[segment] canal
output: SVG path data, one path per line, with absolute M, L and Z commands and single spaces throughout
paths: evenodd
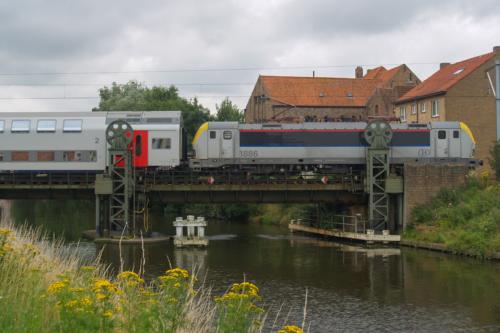
M 500 332 L 500 264 L 420 250 L 401 248 L 367 248 L 353 244 L 343 244 L 298 234 L 292 234 L 284 227 L 211 221 L 208 228 L 210 243 L 207 249 L 175 249 L 172 244 L 146 246 L 144 255 L 146 275 L 151 278 L 161 274 L 172 265 L 197 270 L 199 279 L 212 288 L 214 296 L 222 294 L 231 283 L 247 280 L 259 286 L 263 300 L 261 305 L 268 311 L 266 330 L 288 323 L 300 324 L 304 315 L 305 298 L 307 293 L 306 320 L 311 332 L 359 332 L 403 331 L 414 332 Z M 55 228 L 55 232 L 61 233 L 65 230 L 73 230 L 68 238 L 75 245 L 75 229 L 83 229 L 93 224 L 83 223 L 84 217 L 75 218 L 59 216 L 47 221 L 33 217 L 33 224 Z M 91 243 L 79 243 L 82 255 L 91 259 L 101 252 L 103 262 L 117 269 L 121 263 L 117 246 L 108 245 L 103 249 Z M 140 246 L 124 246 L 121 252 L 125 268 L 139 267 L 144 257 Z M 164 220 L 164 231 L 173 234 L 169 221 Z

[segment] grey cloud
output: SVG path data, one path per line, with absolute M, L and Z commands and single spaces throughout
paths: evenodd
M 484 34 L 468 42 L 471 51 L 464 48 L 447 51 L 442 48 L 460 46 L 463 31 L 448 31 L 445 42 L 434 34 L 422 39 L 418 35 L 433 32 L 438 23 L 446 25 L 452 16 L 463 20 L 464 29 L 470 25 L 480 32 L 499 32 L 499 26 L 493 18 L 499 16 L 497 0 L 476 1 L 453 0 L 389 1 L 291 0 L 242 2 L 238 0 L 200 1 L 123 0 L 119 1 L 79 0 L 20 0 L 0 2 L 0 72 L 40 72 L 95 71 L 208 68 L 269 67 L 303 65 L 375 64 L 386 62 L 424 61 L 447 58 L 452 54 L 458 58 L 490 51 L 493 37 L 486 38 Z M 259 73 L 274 74 L 309 75 L 312 69 L 303 70 L 155 73 L 74 76 L 0 77 L 0 82 L 48 83 L 61 82 L 72 83 L 125 82 L 131 79 L 155 83 L 238 83 L 255 82 Z M 191 86 L 179 85 L 180 91 L 186 96 L 245 96 L 251 93 L 252 86 L 233 85 Z M 72 95 L 97 95 L 97 87 L 75 88 L 68 90 Z M 352 68 L 334 71 L 318 70 L 324 75 L 352 75 Z M 202 103 L 212 106 L 222 98 L 201 98 Z M 67 101 L 76 105 L 88 105 L 88 101 Z M 243 107 L 247 100 L 243 97 L 236 100 Z M 53 88 L 50 93 L 65 93 Z M 49 92 L 39 89 L 39 96 Z M 56 108 L 65 103 L 54 103 Z

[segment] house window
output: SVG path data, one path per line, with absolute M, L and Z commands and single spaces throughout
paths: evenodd
M 437 100 L 433 100 L 432 103 L 432 117 L 439 117 L 439 101 Z
M 400 119 L 402 122 L 406 121 L 406 106 L 402 106 L 401 108 L 400 106 Z
M 3 133 L 4 132 L 5 122 L 4 120 L 0 120 L 0 133 Z
M 426 113 L 426 103 L 424 102 L 420 104 L 420 107 L 421 113 Z
M 152 149 L 171 149 L 171 139 L 169 138 L 153 138 L 152 141 Z
M 13 120 L 12 123 L 11 128 L 11 132 L 16 133 L 28 133 L 30 130 L 30 120 Z
M 68 119 L 63 121 L 63 132 L 81 132 L 82 130 L 82 120 L 80 119 Z
M 56 120 L 38 120 L 37 127 L 37 132 L 55 132 L 56 130 Z
M 417 112 L 417 104 L 412 104 L 411 108 L 411 112 L 412 114 L 416 114 Z

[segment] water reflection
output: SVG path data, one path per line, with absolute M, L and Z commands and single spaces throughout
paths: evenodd
M 247 225 L 228 225 L 212 223 L 209 227 L 210 243 L 208 249 L 176 249 L 170 244 L 146 247 L 143 259 L 141 248 L 137 246 L 128 246 L 121 249 L 125 267 L 137 267 L 145 260 L 147 277 L 154 277 L 171 266 L 196 267 L 204 282 L 213 287 L 214 294 L 223 293 L 230 284 L 246 279 L 255 283 L 261 288 L 264 305 L 269 311 L 268 330 L 278 315 L 277 323 L 302 321 L 305 294 L 308 289 L 308 319 L 311 325 L 311 332 L 346 331 L 382 331 L 395 330 L 425 332 L 437 330 L 454 332 L 459 331 L 500 331 L 500 266 L 494 263 L 477 261 L 422 251 L 394 248 L 367 248 L 352 244 L 342 244 L 295 234 L 289 234 L 287 229 Z M 118 268 L 120 262 L 116 246 L 107 246 L 103 253 L 103 260 Z
M 298 234 L 290 234 L 286 228 L 211 222 L 208 227 L 209 245 L 208 249 L 175 249 L 171 243 L 151 245 L 142 250 L 140 246 L 122 246 L 121 250 L 117 245 L 96 246 L 91 243 L 79 244 L 86 256 L 91 257 L 101 254 L 101 260 L 116 270 L 123 264 L 125 269 L 137 268 L 144 264 L 147 278 L 153 278 L 172 266 L 179 266 L 191 269 L 196 268 L 201 281 L 212 287 L 214 295 L 223 293 L 230 284 L 245 279 L 255 283 L 260 287 L 264 305 L 269 312 L 267 331 L 276 319 L 277 326 L 286 323 L 301 323 L 306 289 L 308 294 L 307 317 L 311 332 L 405 331 L 418 332 L 438 331 L 443 332 L 500 332 L 500 264 L 402 248 L 367 248 L 352 244 L 342 244 Z M 53 219 L 48 225 L 64 230 L 82 227 L 74 218 L 61 215 Z M 171 219 L 158 218 L 156 222 L 157 229 L 172 235 Z M 43 219 L 37 218 L 36 225 L 44 225 Z

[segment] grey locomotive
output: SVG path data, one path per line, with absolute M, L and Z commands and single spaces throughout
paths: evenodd
M 190 159 L 190 167 L 196 169 L 230 167 L 242 168 L 263 165 L 270 167 L 298 166 L 354 165 L 365 163 L 367 142 L 363 135 L 368 124 L 364 122 L 342 123 L 265 124 L 240 124 L 236 122 L 206 122 L 199 128 L 193 140 L 194 158 Z M 390 163 L 399 164 L 409 160 L 458 161 L 472 164 L 475 145 L 474 136 L 466 124 L 461 122 L 435 122 L 428 124 L 390 124 L 392 139 L 390 143 Z

